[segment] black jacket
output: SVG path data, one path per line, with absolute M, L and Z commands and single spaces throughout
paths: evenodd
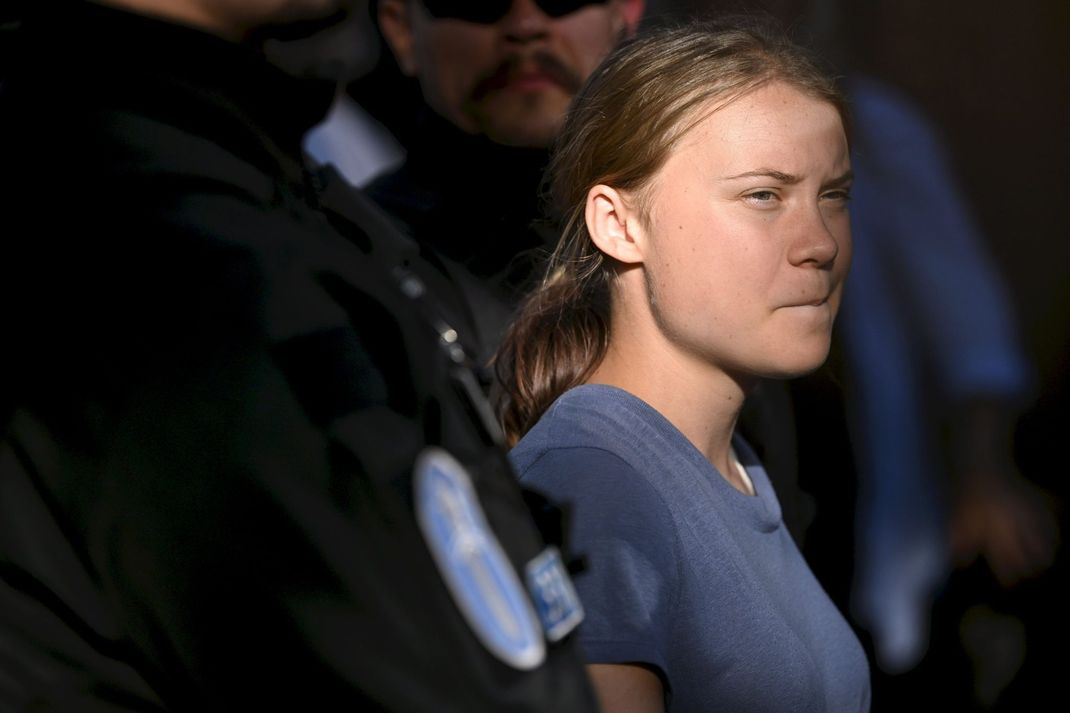
M 541 180 L 549 155 L 545 150 L 506 147 L 463 133 L 425 107 L 420 112 L 404 164 L 396 170 L 380 176 L 367 186 L 367 192 L 425 251 L 441 260 L 451 281 L 459 287 L 474 335 L 474 348 L 482 364 L 491 357 L 517 304 L 541 276 L 544 260 L 557 242 L 558 234 L 541 195 Z
M 484 578 L 519 576 L 545 547 L 484 413 L 445 314 L 408 250 L 361 195 L 325 209 L 300 159 L 300 137 L 326 110 L 332 87 L 312 86 L 276 71 L 250 50 L 186 28 L 87 4 L 52 3 L 27 21 L 0 96 L 4 230 L 0 260 L 3 348 L 0 364 L 0 710 L 400 710 L 591 710 L 594 702 L 571 638 L 545 645 L 545 661 L 529 652 L 525 664 L 491 651 L 461 608 L 448 561 L 436 567 L 434 531 L 462 522 Z M 455 460 L 476 495 L 416 490 L 417 473 L 439 473 Z M 499 542 L 508 567 L 495 566 L 488 547 Z M 508 582 L 493 591 L 515 594 Z

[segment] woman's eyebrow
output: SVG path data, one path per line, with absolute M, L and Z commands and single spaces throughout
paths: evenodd
M 821 188 L 823 190 L 841 187 L 849 184 L 853 182 L 853 170 L 849 170 L 844 173 L 824 183 Z
M 720 180 L 734 180 L 744 178 L 760 177 L 771 178 L 784 185 L 792 185 L 801 181 L 802 177 L 773 169 L 762 168 L 723 178 Z M 849 184 L 853 181 L 853 171 L 849 170 L 844 173 L 822 184 L 822 190 L 839 187 Z
M 801 177 L 768 168 L 760 168 L 755 170 L 731 176 L 724 177 L 720 180 L 734 180 L 743 178 L 758 177 L 764 177 L 771 178 L 783 184 L 795 184 L 802 180 Z

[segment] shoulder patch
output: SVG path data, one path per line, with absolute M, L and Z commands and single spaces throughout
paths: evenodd
M 548 640 L 552 642 L 559 641 L 576 627 L 584 619 L 584 612 L 579 598 L 557 548 L 549 546 L 525 566 L 528 586 Z
M 464 467 L 444 449 L 432 447 L 424 450 L 417 459 L 414 472 L 415 510 L 422 533 L 441 575 L 455 602 L 471 629 L 484 646 L 500 660 L 519 670 L 533 670 L 545 660 L 546 651 L 545 642 L 535 612 L 519 577 L 487 522 L 470 477 Z

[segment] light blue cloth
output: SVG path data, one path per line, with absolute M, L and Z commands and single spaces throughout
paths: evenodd
M 314 163 L 333 166 L 351 185 L 364 187 L 375 177 L 400 165 L 405 157 L 405 151 L 389 131 L 345 93 L 337 95 L 327 116 L 318 124 L 310 129 L 303 139 L 303 148 Z
M 766 474 L 749 447 L 739 438 L 734 443 L 757 494 L 750 497 L 733 488 L 677 429 L 646 403 L 621 389 L 589 384 L 564 393 L 510 454 L 524 484 L 572 507 L 571 549 L 587 557 L 589 568 L 574 579 L 587 615 L 578 632 L 588 660 L 602 663 L 643 662 L 657 669 L 666 684 L 669 711 L 793 712 L 868 711 L 870 700 L 868 664 L 857 638 L 808 568 L 781 520 L 781 511 Z

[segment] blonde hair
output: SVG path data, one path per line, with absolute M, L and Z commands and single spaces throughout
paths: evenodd
M 681 137 L 714 110 L 772 81 L 780 81 L 837 108 L 848 130 L 847 103 L 833 80 L 810 55 L 762 19 L 732 20 L 656 28 L 624 42 L 597 67 L 574 100 L 552 153 L 548 174 L 553 210 L 564 219 L 561 238 L 548 263 L 542 283 L 524 300 L 496 355 L 496 370 L 501 389 L 498 411 L 510 446 L 528 431 L 561 393 L 585 381 L 603 359 L 609 340 L 610 282 L 615 264 L 592 244 L 585 222 L 586 197 L 591 187 L 602 183 L 635 196 L 641 215 L 645 214 L 644 192 Z

